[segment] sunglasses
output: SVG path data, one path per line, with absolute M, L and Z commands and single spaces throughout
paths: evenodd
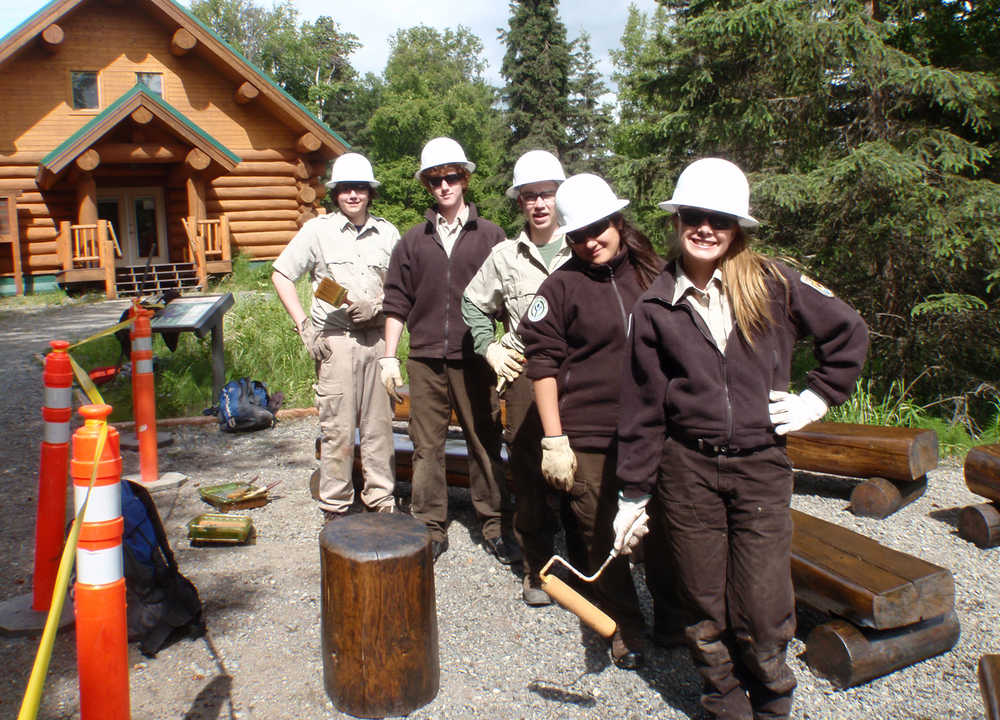
M 358 193 L 362 193 L 370 190 L 369 183 L 357 182 L 355 183 L 338 183 L 337 188 L 337 192 L 347 192 L 354 191 Z
M 525 191 L 520 193 L 519 197 L 527 206 L 541 201 L 547 202 L 555 198 L 556 193 L 553 189 L 539 192 Z
M 596 222 L 579 229 L 570 232 L 566 234 L 566 242 L 570 245 L 575 245 L 584 243 L 590 238 L 595 238 L 601 235 L 607 230 L 610 225 L 610 218 L 605 218 Z
M 450 185 L 455 185 L 463 180 L 463 175 L 456 173 L 452 173 L 442 176 L 430 176 L 426 177 L 427 183 L 433 188 L 439 188 L 444 180 Z
M 710 227 L 714 230 L 728 230 L 733 228 L 737 223 L 737 219 L 732 216 L 718 213 L 714 213 L 698 209 L 688 208 L 680 208 L 677 212 L 682 224 L 693 227 L 699 227 L 707 220 Z

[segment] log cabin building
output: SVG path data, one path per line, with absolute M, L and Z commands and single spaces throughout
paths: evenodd
M 303 223 L 317 213 L 326 190 L 323 181 L 329 162 L 348 148 L 346 142 L 173 0 L 54 0 L 0 40 L 0 280 L 22 291 L 22 278 L 54 277 L 65 287 L 80 283 L 103 283 L 108 296 L 204 285 L 208 274 L 229 272 L 233 252 L 261 260 L 275 258 Z M 149 263 L 144 289 L 137 285 Z

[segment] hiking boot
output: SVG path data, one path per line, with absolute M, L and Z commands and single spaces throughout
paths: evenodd
M 541 588 L 541 581 L 537 574 L 530 573 L 525 575 L 522 584 L 522 598 L 525 604 L 529 606 L 536 607 L 551 605 L 552 601 L 551 597 Z
M 342 512 L 323 510 L 324 522 L 327 523 L 345 517 L 350 513 L 346 512 Z
M 641 643 L 635 633 L 623 634 L 622 629 L 618 627 L 611 639 L 611 656 L 614 663 L 617 667 L 628 670 L 635 670 L 641 667 L 644 661 Z

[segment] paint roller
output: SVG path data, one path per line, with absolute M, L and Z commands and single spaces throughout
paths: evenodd
M 554 562 L 559 562 L 585 583 L 591 583 L 597 580 L 606 568 L 620 553 L 619 547 L 613 547 L 608 556 L 593 575 L 585 576 L 559 555 L 553 555 L 540 572 L 541 589 L 563 607 L 576 615 L 579 619 L 604 637 L 609 639 L 615 632 L 618 626 L 614 620 L 557 577 L 550 575 L 548 571 Z M 630 540 L 645 523 L 645 513 L 633 519 L 621 542 L 622 546 L 631 546 Z M 645 532 L 636 536 L 641 537 Z
M 605 638 L 610 638 L 618 628 L 615 621 L 559 578 L 548 573 L 550 568 L 556 561 L 560 563 L 585 583 L 591 583 L 598 579 L 604 570 L 619 553 L 614 547 L 599 569 L 592 576 L 585 576 L 559 555 L 552 556 L 539 574 L 542 589 L 561 606 L 575 615 L 583 622 Z

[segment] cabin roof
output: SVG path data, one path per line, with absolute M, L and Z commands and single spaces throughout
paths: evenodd
M 176 135 L 205 153 L 229 172 L 240 162 L 240 157 L 220 143 L 142 83 L 137 83 L 134 87 L 120 97 L 85 125 L 69 137 L 42 159 L 38 171 L 46 170 L 54 174 L 59 173 L 115 126 L 128 117 L 140 107 L 147 109 Z
M 169 28 L 170 33 L 182 28 L 191 33 L 198 42 L 194 52 L 201 53 L 211 64 L 238 84 L 245 81 L 254 84 L 282 121 L 305 132 L 311 132 L 318 138 L 327 156 L 341 154 L 350 148 L 350 144 L 331 128 L 311 114 L 306 108 L 206 25 L 173 0 L 136 0 L 148 6 L 150 15 Z M 0 39 L 0 67 L 28 45 L 49 26 L 76 9 L 95 0 L 52 0 Z

